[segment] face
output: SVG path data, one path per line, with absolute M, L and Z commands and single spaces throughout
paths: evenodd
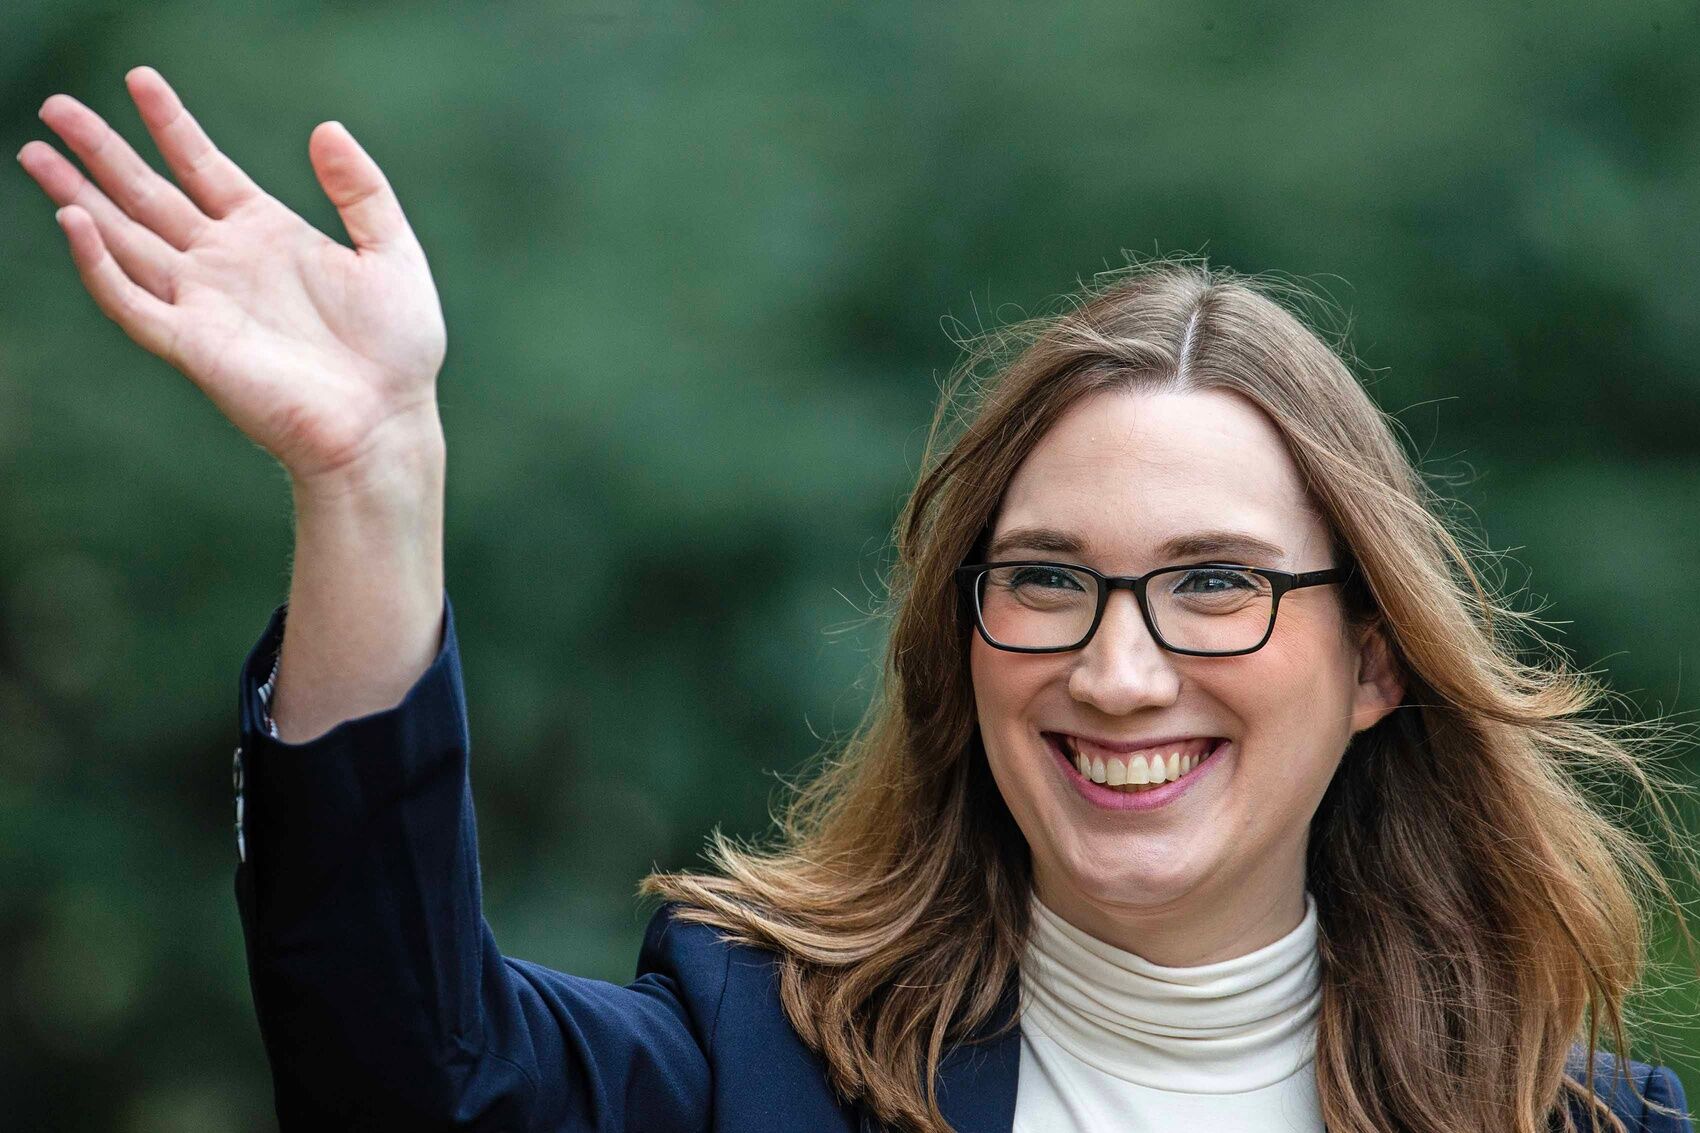
M 1082 930 L 1161 965 L 1188 966 L 1245 954 L 1294 929 L 1303 913 L 1304 858 L 1310 821 L 1352 735 L 1378 721 L 1403 695 L 1378 634 L 1360 643 L 1345 621 L 1338 584 L 1295 589 L 1281 598 L 1272 636 L 1256 653 L 1225 657 L 1184 656 L 1164 650 L 1152 639 L 1130 591 L 1113 590 L 1097 632 L 1083 649 L 1057 654 L 1021 654 L 995 649 L 974 633 L 970 661 L 980 731 L 993 775 L 1031 849 L 1037 895 L 1048 907 Z M 1217 560 L 1303 573 L 1333 566 L 1327 525 L 1306 498 L 1299 472 L 1272 422 L 1253 403 L 1231 392 L 1146 393 L 1117 391 L 1090 396 L 1073 406 L 1038 444 L 1010 483 L 993 526 L 989 560 L 1032 559 L 1078 563 L 1111 575 L 1140 575 L 1162 566 Z M 1185 789 L 1155 808 L 1130 809 L 1094 801 L 1060 753 L 1058 737 L 1088 753 L 1176 737 L 1226 741 L 1176 785 Z M 1242 533 L 1277 549 L 1177 550 L 1173 542 L 1205 531 Z M 1074 541 L 1075 550 L 1020 531 L 1041 528 Z

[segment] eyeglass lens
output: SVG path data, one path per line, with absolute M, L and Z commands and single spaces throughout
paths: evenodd
M 1231 652 L 1255 647 L 1270 630 L 1274 608 L 1273 589 L 1264 575 L 1223 567 L 1182 567 L 1153 574 L 1146 583 L 1147 602 L 1160 637 L 1171 647 L 1198 651 Z M 984 630 L 995 642 L 1018 648 L 1062 648 L 1079 645 L 1090 631 L 1097 608 L 1099 580 L 1092 575 L 1057 565 L 1000 566 L 983 572 L 978 579 L 978 608 Z

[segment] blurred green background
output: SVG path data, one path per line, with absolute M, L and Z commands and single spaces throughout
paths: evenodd
M 234 5 L 13 0 L 0 20 L 0 127 L 11 150 L 50 135 L 34 112 L 56 90 L 85 100 L 160 166 L 121 83 L 131 65 L 158 66 L 219 144 L 272 193 L 344 241 L 305 157 L 314 124 L 340 118 L 385 168 L 430 256 L 450 326 L 441 397 L 450 453 L 447 564 L 468 682 L 488 919 L 507 953 L 620 983 L 631 977 L 644 917 L 632 889 L 651 866 L 690 867 L 710 826 L 757 835 L 780 786 L 856 721 L 882 634 L 862 617 L 879 585 L 889 527 L 914 476 L 937 385 L 958 355 L 950 336 L 1032 312 L 1132 251 L 1202 251 L 1215 263 L 1315 277 L 1355 318 L 1352 340 L 1375 398 L 1404 423 L 1421 464 L 1471 507 L 1522 606 L 1544 605 L 1558 642 L 1646 713 L 1690 710 L 1682 679 L 1700 629 L 1700 380 L 1700 16 L 1690 3 L 1008 5 L 605 3 Z M 85 296 L 45 197 L 14 163 L 0 192 L 0 1106 L 7 1128 L 192 1132 L 275 1128 L 233 900 L 230 767 L 239 665 L 287 587 L 291 505 L 284 474 L 175 372 L 128 341 Z M 1694 974 L 1674 965 L 1647 1009 L 1655 1056 L 1700 1090 Z

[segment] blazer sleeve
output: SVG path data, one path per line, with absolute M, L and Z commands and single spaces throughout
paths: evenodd
M 260 690 L 274 670 L 288 604 L 278 607 L 242 669 L 236 761 L 238 861 L 235 886 L 253 997 L 273 1080 L 278 1119 L 283 1130 L 391 1129 L 429 1130 L 696 1131 L 707 1127 L 711 1085 L 708 1058 L 726 960 L 685 944 L 694 938 L 660 909 L 648 925 L 635 981 L 622 987 L 503 957 L 482 914 L 476 830 L 469 776 L 469 737 L 452 608 L 445 593 L 440 650 L 428 669 L 393 708 L 353 719 L 306 743 L 288 744 L 269 734 Z

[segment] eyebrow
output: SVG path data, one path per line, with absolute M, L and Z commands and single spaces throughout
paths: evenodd
M 1156 552 L 1167 561 L 1179 559 L 1204 559 L 1228 556 L 1285 559 L 1286 551 L 1280 546 L 1248 533 L 1224 530 L 1204 530 L 1177 536 L 1159 545 Z M 1022 527 L 1006 531 L 993 541 L 987 553 L 990 560 L 999 560 L 1015 549 L 1083 556 L 1087 550 L 1085 541 L 1069 532 L 1047 527 Z

